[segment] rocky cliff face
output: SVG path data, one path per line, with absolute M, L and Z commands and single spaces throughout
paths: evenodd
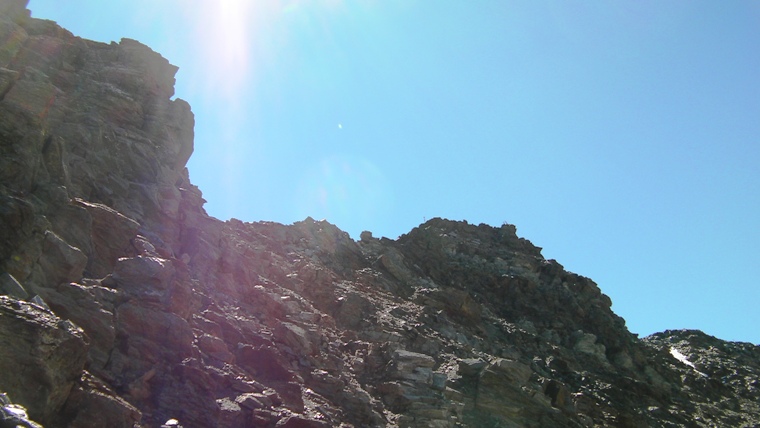
M 308 219 L 294 224 L 223 222 L 206 215 L 200 190 L 190 183 L 185 165 L 193 146 L 193 116 L 187 102 L 172 99 L 175 67 L 149 48 L 133 40 L 107 44 L 80 39 L 50 21 L 31 19 L 24 1 L 1 0 L 0 7 L 0 355 L 1 426 L 85 427 L 183 426 L 188 427 L 542 427 L 757 426 L 760 422 L 760 348 L 750 344 L 725 342 L 696 331 L 670 331 L 639 340 L 610 309 L 611 303 L 592 280 L 566 271 L 506 224 L 498 228 L 434 218 L 394 241 L 364 233 L 358 243 L 330 223 Z

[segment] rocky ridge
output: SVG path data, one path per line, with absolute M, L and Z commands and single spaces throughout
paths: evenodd
M 364 232 L 358 242 L 326 221 L 305 220 L 291 225 L 216 220 L 205 213 L 201 191 L 190 183 L 186 163 L 193 149 L 193 115 L 187 102 L 173 98 L 176 67 L 144 45 L 128 39 L 108 44 L 81 39 L 50 21 L 31 19 L 24 0 L 0 0 L 0 391 L 4 391 L 0 426 L 109 427 L 183 426 L 188 427 L 552 427 L 757 426 L 760 422 L 760 346 L 726 342 L 695 331 L 670 331 L 640 339 L 629 333 L 623 320 L 611 311 L 611 302 L 591 279 L 568 272 L 506 224 L 497 227 L 433 218 L 394 241 Z

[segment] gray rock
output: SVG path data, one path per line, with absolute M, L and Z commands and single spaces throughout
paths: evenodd
M 0 347 L 0 371 L 3 375 L 0 379 L 0 390 L 8 392 L 15 402 L 27 408 L 32 419 L 46 424 L 53 421 L 57 412 L 62 408 L 72 387 L 79 378 L 85 364 L 88 347 L 82 330 L 70 324 L 66 324 L 58 317 L 31 304 L 5 296 L 0 296 L 0 343 L 13 345 Z
M 45 273 L 47 285 L 55 285 L 65 282 L 75 282 L 82 278 L 84 269 L 87 264 L 87 257 L 77 248 L 70 245 L 52 231 L 46 231 L 42 254 L 39 263 L 41 268 Z
M 393 352 L 392 363 L 392 368 L 391 375 L 397 379 L 401 379 L 428 384 L 432 384 L 432 369 L 435 364 L 435 360 L 430 356 L 424 354 L 412 352 L 404 350 L 397 350 Z
M 0 274 L 0 294 L 2 294 L 22 300 L 27 299 L 29 295 L 22 285 L 10 274 L 6 272 Z

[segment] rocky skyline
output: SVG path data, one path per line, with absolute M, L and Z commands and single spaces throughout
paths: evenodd
M 216 218 L 291 223 L 310 217 L 328 220 L 357 239 L 364 229 L 393 240 L 433 216 L 496 225 L 509 222 L 569 270 L 590 277 L 601 285 L 632 332 L 643 336 L 670 328 L 698 329 L 725 339 L 760 343 L 760 313 L 754 309 L 760 298 L 753 269 L 760 259 L 760 168 L 760 146 L 755 141 L 760 132 L 760 83 L 755 52 L 760 48 L 756 3 L 740 0 L 728 6 L 704 0 L 689 2 L 602 2 L 580 8 L 562 1 L 530 2 L 508 0 L 474 5 L 453 1 L 335 1 L 222 0 L 217 2 L 174 0 L 75 0 L 76 8 L 57 0 L 31 0 L 32 17 L 52 19 L 78 36 L 107 43 L 127 37 L 146 44 L 180 68 L 176 76 L 176 95 L 190 103 L 196 115 L 195 153 L 188 163 L 192 182 L 203 190 L 207 212 Z

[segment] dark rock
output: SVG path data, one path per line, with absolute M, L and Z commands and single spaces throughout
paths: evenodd
M 75 199 L 74 204 L 84 209 L 91 219 L 90 237 L 92 244 L 92 251 L 88 256 L 87 272 L 90 277 L 101 278 L 112 272 L 118 259 L 128 253 L 130 242 L 137 232 L 139 226 L 137 222 L 102 204 L 88 202 L 81 199 Z
M 237 362 L 243 367 L 258 378 L 264 380 L 282 382 L 286 382 L 291 380 L 293 375 L 281 362 L 282 357 L 278 355 L 276 350 L 270 347 L 263 347 L 256 349 L 248 345 L 244 345 L 237 350 L 236 357 Z
M 486 362 L 480 359 L 475 358 L 461 359 L 458 366 L 459 372 L 462 376 L 473 376 L 477 375 L 487 366 Z
M 72 390 L 61 413 L 67 422 L 68 427 L 79 427 L 83 428 L 99 426 L 100 427 L 131 428 L 139 424 L 142 416 L 140 411 L 119 396 L 104 383 L 85 371 L 79 381 Z
M 54 287 L 40 289 L 41 295 L 44 300 L 57 315 L 72 321 L 84 330 L 90 344 L 89 360 L 90 368 L 94 371 L 99 371 L 106 365 L 115 342 L 115 336 L 114 317 L 112 305 L 108 302 L 100 299 L 97 294 L 97 286 L 86 286 L 74 283 L 64 283 Z
M 328 428 L 332 426 L 329 422 L 312 419 L 309 419 L 303 416 L 297 415 L 293 415 L 279 421 L 276 425 L 277 428 Z
M 0 294 L 7 295 L 21 300 L 25 299 L 29 296 L 27 292 L 24 288 L 11 274 L 5 272 L 0 275 Z
M 0 372 L 4 374 L 0 378 L 0 390 L 6 391 L 19 404 L 27 408 L 32 419 L 48 424 L 54 420 L 57 413 L 62 407 L 84 368 L 88 349 L 82 330 L 71 323 L 28 303 L 4 296 L 0 296 L 0 344 Z
M 349 328 L 354 329 L 360 327 L 362 323 L 366 321 L 367 315 L 374 312 L 372 302 L 360 293 L 350 292 L 344 297 L 338 298 L 338 310 L 335 316 L 337 321 Z
M 76 281 L 82 278 L 82 274 L 87 263 L 87 257 L 77 248 L 70 245 L 52 231 L 46 231 L 44 235 L 44 242 L 42 248 L 42 255 L 39 261 L 40 267 L 44 273 L 45 280 L 44 284 L 51 284 L 66 283 Z

